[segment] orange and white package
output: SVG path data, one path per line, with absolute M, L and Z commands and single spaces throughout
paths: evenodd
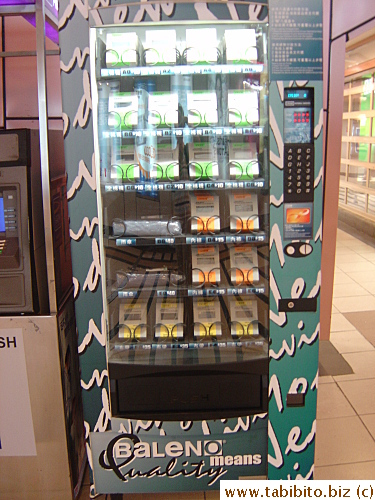
M 192 234 L 212 234 L 220 232 L 219 201 L 219 195 L 209 192 L 194 192 L 190 194 L 191 210 L 191 230 Z
M 220 270 L 219 249 L 214 246 L 192 246 L 192 284 L 198 287 L 206 285 L 216 285 L 220 283 L 221 275 Z
M 236 286 L 244 285 L 259 281 L 258 257 L 256 248 L 246 245 L 237 245 L 230 248 L 230 273 L 231 283 Z
M 258 199 L 256 194 L 245 192 L 233 192 L 229 194 L 230 224 L 230 232 L 243 232 L 259 230 Z

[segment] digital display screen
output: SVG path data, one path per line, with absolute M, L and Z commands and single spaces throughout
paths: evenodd
M 290 89 L 286 91 L 285 99 L 307 99 L 310 97 L 309 92 L 309 90 L 305 89 Z
M 0 233 L 3 232 L 5 232 L 5 225 L 4 208 L 4 200 L 2 196 L 0 198 Z

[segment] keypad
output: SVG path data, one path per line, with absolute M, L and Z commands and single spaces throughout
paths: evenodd
M 284 202 L 312 202 L 314 193 L 314 148 L 312 144 L 284 144 Z

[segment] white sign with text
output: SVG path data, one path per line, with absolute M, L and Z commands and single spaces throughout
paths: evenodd
M 31 409 L 22 329 L 19 328 L 15 329 L 0 329 L 0 457 L 9 456 L 32 456 L 37 455 Z

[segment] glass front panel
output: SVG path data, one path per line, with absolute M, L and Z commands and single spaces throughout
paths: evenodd
M 268 81 L 264 27 L 258 25 L 211 23 L 199 24 L 149 25 L 92 29 L 96 42 L 96 82 L 98 94 L 98 138 L 106 283 L 106 303 L 108 323 L 109 363 L 146 365 L 195 364 L 212 365 L 239 360 L 246 361 L 268 358 L 268 278 L 269 270 L 268 239 Z

